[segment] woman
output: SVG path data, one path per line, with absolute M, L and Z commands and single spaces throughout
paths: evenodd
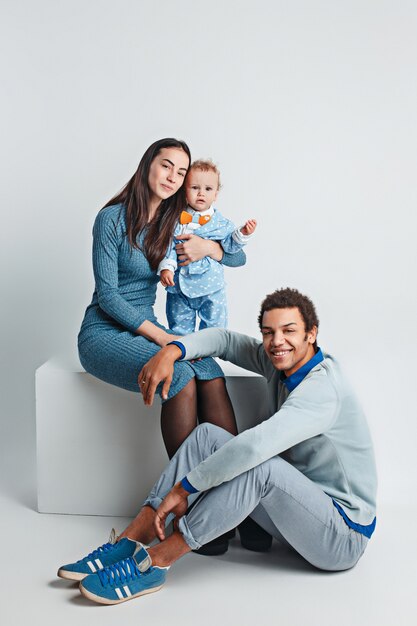
M 96 286 L 91 303 L 87 309 L 78 338 L 79 356 L 86 371 L 107 382 L 132 391 L 139 391 L 138 375 L 145 363 L 164 345 L 176 337 L 158 322 L 153 311 L 158 280 L 156 269 L 166 252 L 180 212 L 186 204 L 182 185 L 191 160 L 189 148 L 184 142 L 169 138 L 156 141 L 146 150 L 134 175 L 119 194 L 110 200 L 97 216 L 93 230 L 93 266 Z M 213 359 L 204 359 L 195 363 L 181 362 L 176 364 L 174 377 L 167 400 L 162 403 L 161 426 L 164 443 L 170 459 L 197 424 L 197 415 L 200 422 L 208 422 L 218 425 L 233 434 L 237 433 L 235 418 L 221 369 Z M 183 264 L 209 256 L 228 265 L 241 265 L 246 261 L 243 253 L 223 257 L 223 251 L 219 243 L 192 236 L 177 249 Z

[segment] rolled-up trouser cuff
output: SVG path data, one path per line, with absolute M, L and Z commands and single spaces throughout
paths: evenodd
M 180 518 L 178 524 L 178 528 L 188 546 L 193 550 L 198 550 L 202 545 L 194 539 L 193 535 L 192 535 L 187 522 L 186 515 Z

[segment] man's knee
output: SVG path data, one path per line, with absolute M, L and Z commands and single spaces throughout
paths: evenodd
M 222 445 L 234 437 L 229 432 L 222 428 L 209 422 L 205 422 L 197 426 L 193 432 L 198 440 L 205 443 L 210 442 L 210 444 L 218 444 Z

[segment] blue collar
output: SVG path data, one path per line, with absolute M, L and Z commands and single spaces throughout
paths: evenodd
M 286 386 L 289 392 L 292 392 L 303 380 L 310 371 L 314 367 L 324 360 L 323 353 L 319 347 L 316 354 L 306 363 L 300 368 L 287 378 L 283 372 L 281 374 L 281 380 Z

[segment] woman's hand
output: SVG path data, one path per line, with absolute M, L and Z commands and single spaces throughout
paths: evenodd
M 162 399 L 167 400 L 168 394 L 172 380 L 174 369 L 174 363 L 181 355 L 181 351 L 179 347 L 175 345 L 169 345 L 162 349 L 144 365 L 138 376 L 138 384 L 142 393 L 145 405 L 152 405 L 156 389 L 159 383 L 164 381 L 162 392 Z M 169 335 L 171 342 L 175 336 Z
M 222 260 L 224 252 L 222 247 L 218 242 L 202 238 L 193 234 L 186 234 L 177 236 L 177 239 L 182 241 L 182 243 L 177 244 L 175 248 L 177 253 L 178 264 L 183 267 L 193 262 L 208 256 L 215 260 L 220 261 Z
M 186 512 L 188 507 L 188 502 L 187 498 L 189 494 L 182 486 L 181 483 L 177 483 L 166 496 L 156 511 L 154 522 L 154 527 L 157 537 L 162 542 L 165 538 L 165 525 L 167 516 L 172 512 L 175 516 L 176 520 L 183 516 Z

